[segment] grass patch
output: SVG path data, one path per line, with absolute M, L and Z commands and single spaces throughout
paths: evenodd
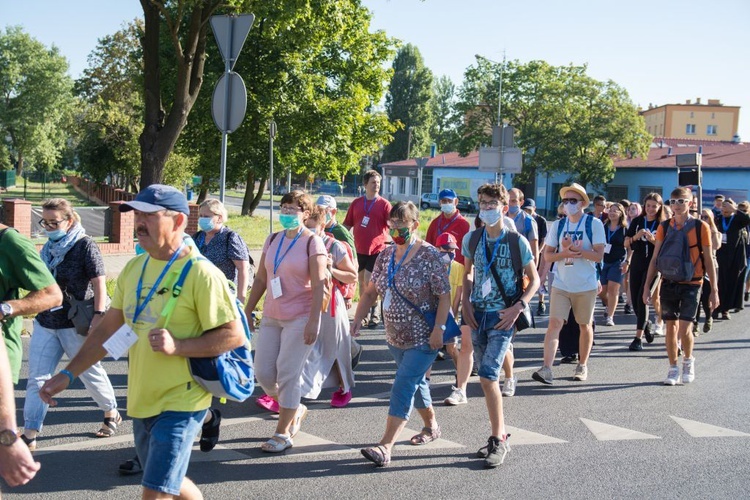
M 68 200 L 73 206 L 96 206 L 96 204 L 90 201 L 84 196 L 78 193 L 71 184 L 63 183 L 46 183 L 43 187 L 41 183 L 27 181 L 25 191 L 22 178 L 15 187 L 11 187 L 3 194 L 3 198 L 18 198 L 25 199 L 35 205 L 39 205 L 44 200 L 50 198 L 63 198 Z M 24 197 L 24 190 L 26 195 Z

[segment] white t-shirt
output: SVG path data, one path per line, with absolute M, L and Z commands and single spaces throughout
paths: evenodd
M 572 265 L 565 265 L 564 260 L 557 261 L 554 266 L 554 280 L 552 286 L 561 290 L 573 293 L 595 290 L 599 287 L 596 270 L 596 263 L 584 258 L 575 258 Z M 548 232 L 545 243 L 552 248 L 558 248 L 558 227 L 562 222 L 563 226 L 561 238 L 568 234 L 575 240 L 582 240 L 582 250 L 592 250 L 593 246 L 599 244 L 603 245 L 606 243 L 603 224 L 599 219 L 594 218 L 591 226 L 593 242 L 589 240 L 585 230 L 586 219 L 591 216 L 587 214 L 581 217 L 579 223 L 572 223 L 566 218 L 555 220 Z

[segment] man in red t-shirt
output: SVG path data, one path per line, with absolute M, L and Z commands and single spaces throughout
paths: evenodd
M 378 195 L 380 188 L 381 176 L 376 170 L 368 170 L 363 177 L 365 195 L 355 199 L 349 207 L 343 225 L 353 232 L 357 256 L 359 273 L 358 278 L 360 292 L 364 290 L 370 278 L 377 256 L 385 249 L 386 237 L 388 233 L 387 223 L 390 215 L 391 205 L 388 201 Z M 369 328 L 376 328 L 380 321 L 380 308 L 377 302 L 371 309 L 369 318 L 367 322 Z
M 462 215 L 457 208 L 458 198 L 455 192 L 450 189 L 443 189 L 439 194 L 440 209 L 442 213 L 430 223 L 426 235 L 425 241 L 435 246 L 439 236 L 444 233 L 448 233 L 454 236 L 457 242 L 462 242 L 464 237 L 470 230 L 470 224 Z M 455 259 L 457 263 L 464 265 L 464 258 L 461 252 L 456 252 Z

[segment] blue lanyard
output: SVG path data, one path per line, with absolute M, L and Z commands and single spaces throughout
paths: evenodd
M 445 226 L 440 225 L 440 221 L 443 217 L 441 216 L 438 223 L 438 235 L 439 235 L 445 232 L 459 216 L 459 213 L 456 213 L 451 219 Z
M 585 216 L 586 215 L 583 215 L 576 226 L 575 230 L 571 237 L 573 241 L 577 241 L 577 238 L 578 230 Z M 570 218 L 566 219 L 566 234 L 571 235 L 570 228 L 569 219 Z
M 726 218 L 722 218 L 722 224 L 724 232 L 726 233 L 731 225 L 732 222 L 734 218 L 735 214 L 733 214 L 729 219 L 728 223 L 727 221 L 726 223 Z
M 653 232 L 657 226 L 658 224 L 658 220 L 656 219 L 653 220 L 651 226 L 648 225 L 648 221 L 644 218 L 644 228 L 649 230 L 649 232 Z
M 486 276 L 490 272 L 490 268 L 496 256 L 499 246 L 501 240 L 506 230 L 504 227 L 503 230 L 495 242 L 493 250 L 491 256 L 487 254 L 487 243 L 486 230 L 482 234 L 482 241 L 485 254 L 486 261 L 484 268 L 484 272 Z
M 139 302 L 143 286 L 143 278 L 150 256 L 147 256 L 143 265 L 137 286 L 136 305 L 135 312 L 133 318 L 133 324 L 135 324 L 138 318 L 152 298 L 154 293 L 172 265 L 179 256 L 185 245 L 182 241 L 180 246 L 170 259 L 153 285 L 142 303 Z
M 611 240 L 612 236 L 618 232 L 620 228 L 619 227 L 613 231 L 610 231 L 609 225 L 606 226 L 607 234 L 607 243 L 610 244 L 611 244 Z
M 406 250 L 406 251 L 398 263 L 399 264 L 395 264 L 395 249 L 391 256 L 389 264 L 388 273 L 388 286 L 391 287 L 393 286 L 393 281 L 397 272 L 399 271 L 401 266 L 405 259 L 408 255 L 412 247 L 416 241 L 415 238 L 409 245 Z
M 374 197 L 371 204 L 368 209 L 367 199 L 364 195 L 363 200 L 365 215 L 369 217 L 369 214 L 374 205 L 377 200 L 378 196 Z
M 274 260 L 274 275 L 276 275 L 279 266 L 289 252 L 295 244 L 303 232 L 301 228 L 292 241 L 290 245 L 281 257 L 279 257 L 281 248 L 283 246 L 283 242 L 286 236 L 284 235 L 279 243 L 279 245 L 277 248 Z

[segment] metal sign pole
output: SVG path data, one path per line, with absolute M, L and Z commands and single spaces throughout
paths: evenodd
M 222 135 L 221 157 L 220 174 L 220 187 L 219 200 L 223 205 L 225 201 L 226 162 L 226 158 L 228 137 L 230 103 L 231 90 L 230 92 L 231 78 L 228 82 L 228 88 L 224 100 L 224 121 Z M 233 39 L 234 23 L 230 21 L 226 36 L 226 45 L 230 55 L 232 52 L 232 43 Z M 225 73 L 228 77 L 232 67 L 230 57 L 225 58 Z

